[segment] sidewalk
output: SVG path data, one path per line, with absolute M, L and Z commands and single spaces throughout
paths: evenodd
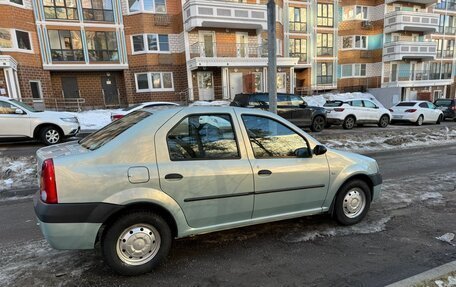
M 411 277 L 386 286 L 387 287 L 423 287 L 427 286 L 432 287 L 436 286 L 439 287 L 449 287 L 456 286 L 456 260 L 432 269 Z

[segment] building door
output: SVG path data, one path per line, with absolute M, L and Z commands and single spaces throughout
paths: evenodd
M 234 99 L 234 96 L 243 92 L 243 74 L 241 73 L 230 73 L 230 83 L 229 81 L 230 87 L 230 95 L 231 99 Z
M 415 77 L 417 70 L 416 72 L 416 68 L 417 62 L 413 61 L 411 62 L 410 63 L 410 80 L 414 81 L 416 79 L 416 75 Z
M 197 75 L 198 82 L 199 98 L 201 100 L 214 100 L 214 92 L 213 77 L 213 73 L 210 71 L 205 71 L 203 72 L 198 72 Z
M 391 64 L 391 82 L 396 82 L 397 80 L 397 64 Z
M 102 88 L 103 92 L 104 100 L 106 106 L 118 106 L 119 104 L 119 96 L 115 78 L 114 77 L 102 76 L 101 79 Z
M 248 57 L 248 33 L 242 32 L 236 32 L 236 43 L 237 57 Z
M 199 37 L 203 47 L 202 56 L 205 57 L 215 57 L 215 36 L 213 32 L 209 31 L 200 31 Z
M 78 98 L 80 97 L 79 92 L 77 78 L 75 77 L 62 77 L 61 80 L 62 87 L 62 91 L 64 98 Z

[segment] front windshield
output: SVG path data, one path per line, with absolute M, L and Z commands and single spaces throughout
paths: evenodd
M 141 121 L 145 118 L 150 116 L 151 113 L 144 111 L 136 111 L 125 116 L 115 121 L 103 128 L 79 141 L 79 144 L 83 147 L 90 150 L 95 150 L 106 144 L 131 127 Z
M 10 101 L 14 104 L 30 112 L 39 112 L 36 110 L 32 107 L 22 102 L 16 101 L 18 100 L 11 99 Z

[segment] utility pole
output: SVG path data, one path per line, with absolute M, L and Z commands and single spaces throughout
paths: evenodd
M 268 81 L 269 103 L 269 111 L 273 113 L 277 113 L 277 59 L 276 32 L 276 15 L 275 4 L 274 0 L 268 0 L 267 7 L 267 12 L 268 40 Z

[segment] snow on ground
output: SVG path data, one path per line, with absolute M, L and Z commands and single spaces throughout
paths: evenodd
M 97 130 L 105 126 L 110 123 L 111 123 L 111 113 L 112 113 L 118 110 L 109 110 L 97 109 L 99 110 L 94 110 L 84 111 L 76 113 L 74 113 L 77 117 L 79 121 L 81 128 L 81 130 Z
M 24 188 L 28 188 L 32 186 L 37 186 L 36 169 L 36 159 L 32 156 L 27 157 L 0 157 L 0 192 L 7 190 L 11 190 Z

